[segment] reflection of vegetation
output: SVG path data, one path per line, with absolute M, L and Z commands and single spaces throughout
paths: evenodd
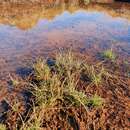
M 35 26 L 39 20 L 39 19 L 43 19 L 52 20 L 56 17 L 55 16 L 59 15 L 65 11 L 63 10 L 67 10 L 66 9 L 71 13 L 75 12 L 79 7 L 78 2 L 78 0 L 75 0 L 70 2 L 68 0 L 68 2 L 64 2 L 60 0 L 58 2 L 51 0 L 53 1 L 47 1 L 40 4 L 40 7 L 39 4 L 23 4 L 17 5 L 7 4 L 7 6 L 0 5 L 1 10 L 0 11 L 0 23 L 7 24 L 11 25 L 16 26 L 24 30 L 29 29 Z
M 80 3 L 79 0 L 71 0 L 67 3 L 59 0 L 58 2 L 53 0 L 42 4 L 35 4 L 27 5 L 29 4 L 14 5 L 9 4 L 5 5 L 0 5 L 0 23 L 5 24 L 16 26 L 22 29 L 29 29 L 36 25 L 40 18 L 41 19 L 45 19 L 52 20 L 56 17 L 55 16 L 59 15 L 65 11 L 66 10 L 72 13 L 82 8 L 82 6 L 78 3 Z M 104 4 L 95 4 L 90 2 L 89 6 L 83 7 L 84 10 L 89 11 L 95 11 L 104 12 L 113 16 L 114 17 L 124 17 L 122 18 L 130 19 L 130 15 L 129 6 L 127 3 L 114 3 L 110 5 Z M 88 0 L 87 0 L 87 4 L 88 2 Z M 120 13 L 121 12 L 123 13 Z

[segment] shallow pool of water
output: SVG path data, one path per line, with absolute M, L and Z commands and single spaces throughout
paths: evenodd
M 58 3 L 47 6 L 43 5 L 38 6 L 38 5 L 25 6 L 19 5 L 15 5 L 11 6 L 11 5 L 4 6 L 0 5 L 0 63 L 1 61 L 0 69 L 5 71 L 9 71 L 13 68 L 15 68 L 19 65 L 23 64 L 24 58 L 25 60 L 29 57 L 33 58 L 39 55 L 46 55 L 53 50 L 57 48 L 72 46 L 78 48 L 83 49 L 87 49 L 91 48 L 99 50 L 100 49 L 113 48 L 111 47 L 119 45 L 126 54 L 130 57 L 130 11 L 129 13 L 130 8 L 130 4 L 126 3 L 99 4 L 80 5 L 79 3 L 63 3 Z

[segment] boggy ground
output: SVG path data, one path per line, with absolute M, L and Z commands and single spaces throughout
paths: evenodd
M 123 64 L 119 62 L 121 60 L 119 56 L 111 49 L 105 50 L 97 54 L 96 53 L 96 57 L 90 53 L 77 53 L 77 51 L 65 49 L 63 49 L 49 56 L 49 58 L 38 58 L 35 62 L 31 67 L 27 69 L 28 73 L 28 76 L 20 77 L 17 75 L 10 74 L 8 82 L 3 83 L 4 86 L 8 86 L 9 93 L 1 100 L 1 104 L 3 108 L 1 111 L 1 122 L 0 129 L 3 130 L 7 129 L 12 130 L 20 129 L 21 130 L 43 130 L 58 129 L 64 130 L 68 129 L 81 130 L 128 130 L 130 127 L 130 117 L 129 113 L 130 103 L 130 80 L 129 75 L 130 67 L 128 62 L 126 60 Z M 6 93 L 5 89 L 1 94 L 1 95 Z

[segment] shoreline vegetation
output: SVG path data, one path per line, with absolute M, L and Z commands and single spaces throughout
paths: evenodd
M 16 93 L 11 96 L 11 98 L 5 98 L 3 102 L 7 109 L 2 113 L 1 119 L 0 130 L 31 130 L 54 129 L 69 129 L 80 130 L 90 129 L 94 130 L 105 129 L 110 129 L 114 128 L 119 129 L 124 129 L 124 130 L 128 128 L 128 122 L 126 118 L 128 118 L 128 112 L 129 104 L 128 102 L 129 84 L 127 84 L 128 76 L 120 76 L 120 74 L 112 72 L 111 68 L 107 69 L 106 64 L 111 64 L 116 65 L 116 60 L 117 56 L 112 49 L 104 50 L 100 55 L 102 61 L 98 63 L 89 63 L 85 57 L 78 55 L 73 51 L 69 49 L 65 49 L 57 52 L 51 57 L 45 58 L 38 58 L 34 64 L 30 67 L 32 71 L 26 78 L 19 79 L 10 75 L 10 79 L 9 84 L 12 89 L 12 92 L 16 92 L 19 93 L 16 97 Z

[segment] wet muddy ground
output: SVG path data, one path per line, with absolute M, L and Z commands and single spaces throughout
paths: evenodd
M 108 101 L 107 107 L 99 112 L 102 118 L 98 119 L 96 118 L 94 122 L 94 126 L 88 121 L 90 124 L 89 128 L 85 128 L 85 122 L 81 121 L 82 120 L 80 117 L 80 129 L 82 130 L 89 129 L 93 130 L 96 123 L 98 124 L 99 127 L 96 129 L 100 130 L 100 125 L 97 122 L 100 120 L 107 122 L 105 127 L 101 129 L 114 130 L 128 130 L 130 127 L 129 125 L 130 121 L 129 109 L 128 111 L 130 100 L 130 61 L 130 3 L 123 3 L 99 4 L 91 4 L 85 5 L 77 1 L 67 3 L 61 2 L 56 2 L 48 3 L 41 5 L 8 5 L 0 5 L 0 74 L 1 86 L 9 86 L 6 81 L 10 80 L 10 75 L 16 75 L 20 77 L 25 77 L 31 71 L 30 67 L 37 57 L 41 56 L 48 57 L 54 54 L 57 49 L 62 48 L 72 48 L 80 55 L 86 58 L 88 62 L 92 63 L 96 63 L 102 61 L 98 54 L 104 50 L 112 48 L 118 57 L 115 64 L 109 62 L 105 62 L 104 65 L 109 69 L 114 72 L 120 73 L 122 79 L 125 79 L 125 87 L 115 89 L 103 86 L 98 92 L 103 98 L 104 96 Z M 9 97 L 13 96 L 18 93 L 13 92 L 9 94 L 10 88 L 1 87 L 0 98 L 1 102 L 6 96 Z M 90 119 L 95 117 L 97 111 L 93 111 L 90 115 Z M 96 91 L 94 90 L 88 90 L 91 91 Z M 108 96 L 105 97 L 104 94 Z

